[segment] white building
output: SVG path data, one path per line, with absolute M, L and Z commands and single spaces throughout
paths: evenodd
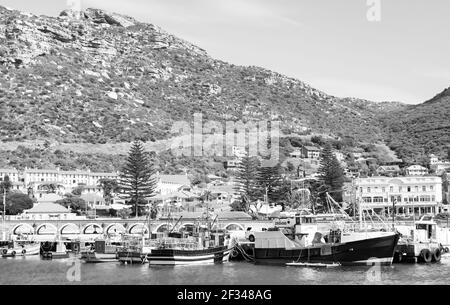
M 39 203 L 32 208 L 24 211 L 20 216 L 21 219 L 36 220 L 70 220 L 81 219 L 74 213 L 73 213 L 68 209 L 58 204 L 52 203 Z
M 4 181 L 5 177 L 8 176 L 11 182 L 14 182 L 18 183 L 20 181 L 19 172 L 17 169 L 1 169 L 0 167 L 0 182 L 3 181 Z
M 54 170 L 44 169 L 26 169 L 23 173 L 23 179 L 25 186 L 33 188 L 34 192 L 38 192 L 41 185 L 46 184 L 54 184 L 58 185 L 58 193 L 66 193 L 70 192 L 75 188 L 81 185 L 88 186 L 98 186 L 101 179 L 107 179 L 118 180 L 118 173 L 103 173 L 91 172 L 90 170 L 84 171 L 62 171 L 58 169 Z
M 420 176 L 427 175 L 428 173 L 428 169 L 425 167 L 418 165 L 413 165 L 406 168 L 406 175 L 409 176 Z
M 396 213 L 402 213 L 410 215 L 415 211 L 415 214 L 434 213 L 439 213 L 442 206 L 442 178 L 433 176 L 410 176 L 408 177 L 381 177 L 359 178 L 355 180 L 357 188 L 357 197 L 366 208 L 372 208 L 376 212 L 380 214 L 391 214 L 395 202 Z
M 156 188 L 156 193 L 163 195 L 164 195 L 176 192 L 184 188 L 190 188 L 191 184 L 187 174 L 179 175 L 162 175 L 158 173 L 156 176 L 157 185 Z
M 234 157 L 241 158 L 245 156 L 246 154 L 246 152 L 244 148 L 243 147 L 233 146 L 232 149 L 232 153 Z

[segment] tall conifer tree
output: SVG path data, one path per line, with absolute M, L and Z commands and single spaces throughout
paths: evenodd
M 133 205 L 137 218 L 138 214 L 139 208 L 147 203 L 145 199 L 153 195 L 156 188 L 156 182 L 155 171 L 149 155 L 144 149 L 143 144 L 139 141 L 135 141 L 132 145 L 125 166 L 124 166 L 120 175 L 120 188 L 122 191 L 122 198 L 128 201 L 128 205 Z
M 259 192 L 257 182 L 257 177 L 259 165 L 259 160 L 255 157 L 250 157 L 248 150 L 247 149 L 246 155 L 241 158 L 236 174 L 236 184 L 235 189 L 240 196 L 241 197 L 241 201 L 246 203 L 247 205 L 251 202 L 257 200 L 259 196 Z M 244 207 L 246 211 L 249 207 Z
M 339 162 L 333 153 L 331 144 L 326 144 L 321 154 L 320 165 L 319 170 L 320 180 L 323 185 L 323 193 L 319 195 L 323 198 L 325 196 L 325 192 L 328 192 L 336 201 L 341 202 L 342 200 L 342 189 L 345 179 L 343 170 Z

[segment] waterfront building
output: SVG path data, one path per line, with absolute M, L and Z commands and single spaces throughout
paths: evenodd
M 18 218 L 22 219 L 31 220 L 69 220 L 80 219 L 76 214 L 71 212 L 70 210 L 58 204 L 48 202 L 45 202 L 37 204 L 32 208 L 24 211 Z
M 420 215 L 426 213 L 439 213 L 443 208 L 442 203 L 443 199 L 442 186 L 442 178 L 434 176 L 410 176 L 406 177 L 379 177 L 361 178 L 355 179 L 355 184 L 357 188 L 356 196 L 366 208 L 373 209 L 376 213 L 387 215 L 391 214 L 395 204 L 395 212 L 410 215 L 414 213 Z
M 406 175 L 409 176 L 420 176 L 427 175 L 428 173 L 428 169 L 425 167 L 418 165 L 413 165 L 406 168 Z

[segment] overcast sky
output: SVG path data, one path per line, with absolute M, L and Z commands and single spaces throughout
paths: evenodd
M 367 13 L 370 8 L 366 0 L 153 0 L 81 0 L 81 8 L 94 7 L 132 16 L 139 20 L 152 23 L 207 50 L 211 56 L 237 65 L 258 65 L 297 78 L 329 94 L 344 97 L 350 96 L 377 101 L 400 101 L 408 103 L 419 103 L 429 99 L 450 85 L 450 0 L 381 0 L 381 20 L 377 22 L 368 22 Z M 68 7 L 69 0 L 0 0 L 1 5 L 34 13 L 56 16 L 62 10 Z

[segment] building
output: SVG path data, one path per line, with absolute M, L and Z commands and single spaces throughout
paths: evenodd
M 409 176 L 420 176 L 427 175 L 428 173 L 428 169 L 425 167 L 418 165 L 413 165 L 406 168 L 406 175 Z
M 234 170 L 238 168 L 240 163 L 240 160 L 238 159 L 235 159 L 231 160 L 227 160 L 224 165 L 225 169 L 230 170 Z
M 164 195 L 176 192 L 182 190 L 190 189 L 191 183 L 187 175 L 188 174 L 178 175 L 162 175 L 157 172 L 156 179 L 157 184 L 156 189 L 156 193 L 161 194 L 159 195 Z
M 321 151 L 320 148 L 313 146 L 303 146 L 302 149 L 301 148 L 303 158 L 312 159 L 319 159 Z
M 420 215 L 426 213 L 438 213 L 441 211 L 443 198 L 442 191 L 442 177 L 428 176 L 423 177 L 415 176 L 407 177 L 379 177 L 361 178 L 355 179 L 355 184 L 357 188 L 357 197 L 366 208 L 372 209 L 379 214 L 388 215 L 392 213 L 393 206 L 395 203 L 396 213 L 411 215 L 413 213 Z
M 377 174 L 381 176 L 387 176 L 391 177 L 398 176 L 401 172 L 401 170 L 399 166 L 397 165 L 393 165 L 395 166 L 380 166 L 377 170 Z
M 37 204 L 32 208 L 24 211 L 20 216 L 21 219 L 34 220 L 72 220 L 81 218 L 74 213 L 73 213 L 68 209 L 58 204 L 45 202 L 47 203 L 41 203 Z
M 336 158 L 339 162 L 343 162 L 345 160 L 345 156 L 342 152 L 335 150 L 337 151 L 333 151 L 333 153 Z
M 303 153 L 301 149 L 296 149 L 296 150 L 290 153 L 289 156 L 291 158 L 299 159 L 303 157 Z
M 0 167 L 0 182 L 5 180 L 5 177 L 8 176 L 10 181 L 12 182 L 16 182 L 16 183 L 20 182 L 20 180 L 19 171 L 16 169 L 1 169 Z
M 36 198 L 40 193 L 45 192 L 48 186 L 55 186 L 55 192 L 60 195 L 71 192 L 76 188 L 82 186 L 83 188 L 83 193 L 90 193 L 94 192 L 98 194 L 103 193 L 99 185 L 101 179 L 107 179 L 118 180 L 118 173 L 105 173 L 91 172 L 90 170 L 84 171 L 62 171 L 58 169 L 53 170 L 47 169 L 24 169 L 26 170 L 22 173 L 24 184 Z
M 441 174 L 448 169 L 450 169 L 450 161 L 442 161 L 438 159 L 439 158 L 432 154 L 430 156 L 430 168 L 434 173 L 439 175 Z
M 232 152 L 233 156 L 237 158 L 241 158 L 245 156 L 246 154 L 246 152 L 245 148 L 236 146 L 233 146 L 232 148 Z

